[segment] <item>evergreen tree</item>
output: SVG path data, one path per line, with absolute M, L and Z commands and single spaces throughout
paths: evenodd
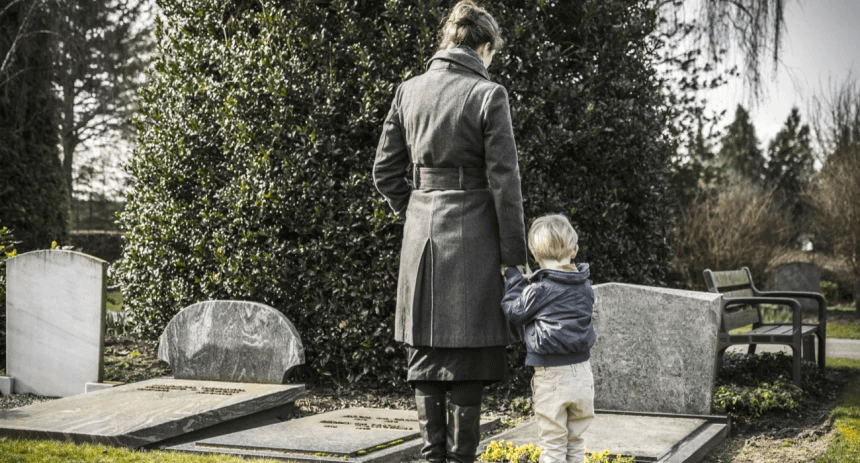
M 0 56 L 3 60 L 0 76 L 0 163 L 3 167 L 3 179 L 0 185 L 0 227 L 8 227 L 20 242 L 17 246 L 18 252 L 48 247 L 52 241 L 65 242 L 67 237 L 69 202 L 59 159 L 56 117 L 59 104 L 52 86 L 52 36 L 45 33 L 25 34 L 21 31 L 45 31 L 51 19 L 44 10 L 29 2 L 14 2 L 0 9 Z
M 795 106 L 786 120 L 784 126 L 768 145 L 768 159 L 764 173 L 766 187 L 774 190 L 775 198 L 785 210 L 792 224 L 792 238 L 797 239 L 802 234 L 809 231 L 808 217 L 809 207 L 806 201 L 801 199 L 801 193 L 804 189 L 813 171 L 814 158 L 811 147 L 810 134 L 810 127 L 806 124 L 801 125 L 799 110 Z
M 747 111 L 742 105 L 738 105 L 733 122 L 727 127 L 726 132 L 721 141 L 722 145 L 718 155 L 728 181 L 732 181 L 741 178 L 749 179 L 753 184 L 760 185 L 764 178 L 765 160 L 758 143 L 754 127 Z

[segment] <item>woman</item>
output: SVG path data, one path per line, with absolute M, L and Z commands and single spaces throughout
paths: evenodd
M 506 89 L 489 80 L 487 69 L 496 51 L 503 45 L 497 22 L 486 11 L 468 0 L 457 3 L 443 21 L 438 52 L 430 59 L 426 73 L 400 84 L 384 124 L 373 169 L 375 184 L 398 216 L 405 218 L 397 297 L 395 339 L 408 344 L 408 380 L 415 390 L 425 459 L 432 462 L 473 462 L 479 440 L 480 402 L 484 385 L 508 378 L 505 348 L 510 339 L 506 321 L 500 306 L 504 288 L 499 272 L 500 264 L 514 266 L 526 264 L 526 247 L 519 170 Z M 451 392 L 450 404 L 446 404 L 446 390 Z

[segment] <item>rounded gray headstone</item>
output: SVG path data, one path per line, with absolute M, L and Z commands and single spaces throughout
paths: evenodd
M 207 301 L 194 304 L 182 310 L 169 322 L 160 338 L 158 357 L 170 364 L 175 378 L 182 379 L 281 384 L 291 369 L 304 363 L 304 349 L 297 330 L 287 317 L 272 307 L 260 303 L 241 301 Z
M 820 293 L 820 268 L 815 263 L 799 262 L 794 262 L 781 265 L 768 273 L 767 278 L 766 287 L 768 291 L 795 291 Z M 819 308 L 816 300 L 804 298 L 798 299 L 804 311 L 817 314 Z

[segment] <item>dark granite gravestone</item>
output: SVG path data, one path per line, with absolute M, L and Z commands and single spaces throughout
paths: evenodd
M 0 437 L 45 438 L 77 442 L 89 442 L 128 447 L 139 447 L 265 410 L 272 409 L 293 402 L 304 393 L 304 385 L 282 385 L 183 380 L 168 378 L 160 378 L 45 402 L 0 412 Z
M 820 287 L 821 271 L 817 264 L 802 262 L 794 262 L 781 265 L 767 272 L 765 291 L 790 291 L 811 292 L 820 293 Z M 810 299 L 803 298 L 798 299 L 804 312 L 818 314 L 818 306 L 817 301 Z
M 170 364 L 174 377 L 178 379 L 185 379 L 283 384 L 290 370 L 296 366 L 304 363 L 304 350 L 298 331 L 284 315 L 270 306 L 254 302 L 238 301 L 207 301 L 194 304 L 180 311 L 168 324 L 160 339 L 158 357 Z

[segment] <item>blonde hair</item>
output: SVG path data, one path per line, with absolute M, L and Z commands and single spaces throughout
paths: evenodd
M 485 9 L 480 7 L 471 0 L 461 0 L 452 8 L 447 16 L 442 21 L 442 26 L 439 32 L 439 50 L 444 50 L 455 46 L 464 45 L 476 50 L 485 43 L 489 43 L 489 51 L 499 51 L 504 45 L 504 41 L 500 35 L 500 29 L 497 22 Z
M 567 218 L 561 215 L 547 215 L 534 220 L 529 232 L 529 248 L 535 259 L 539 261 L 552 259 L 558 261 L 568 258 L 573 258 L 578 250 L 577 242 L 579 238 Z

